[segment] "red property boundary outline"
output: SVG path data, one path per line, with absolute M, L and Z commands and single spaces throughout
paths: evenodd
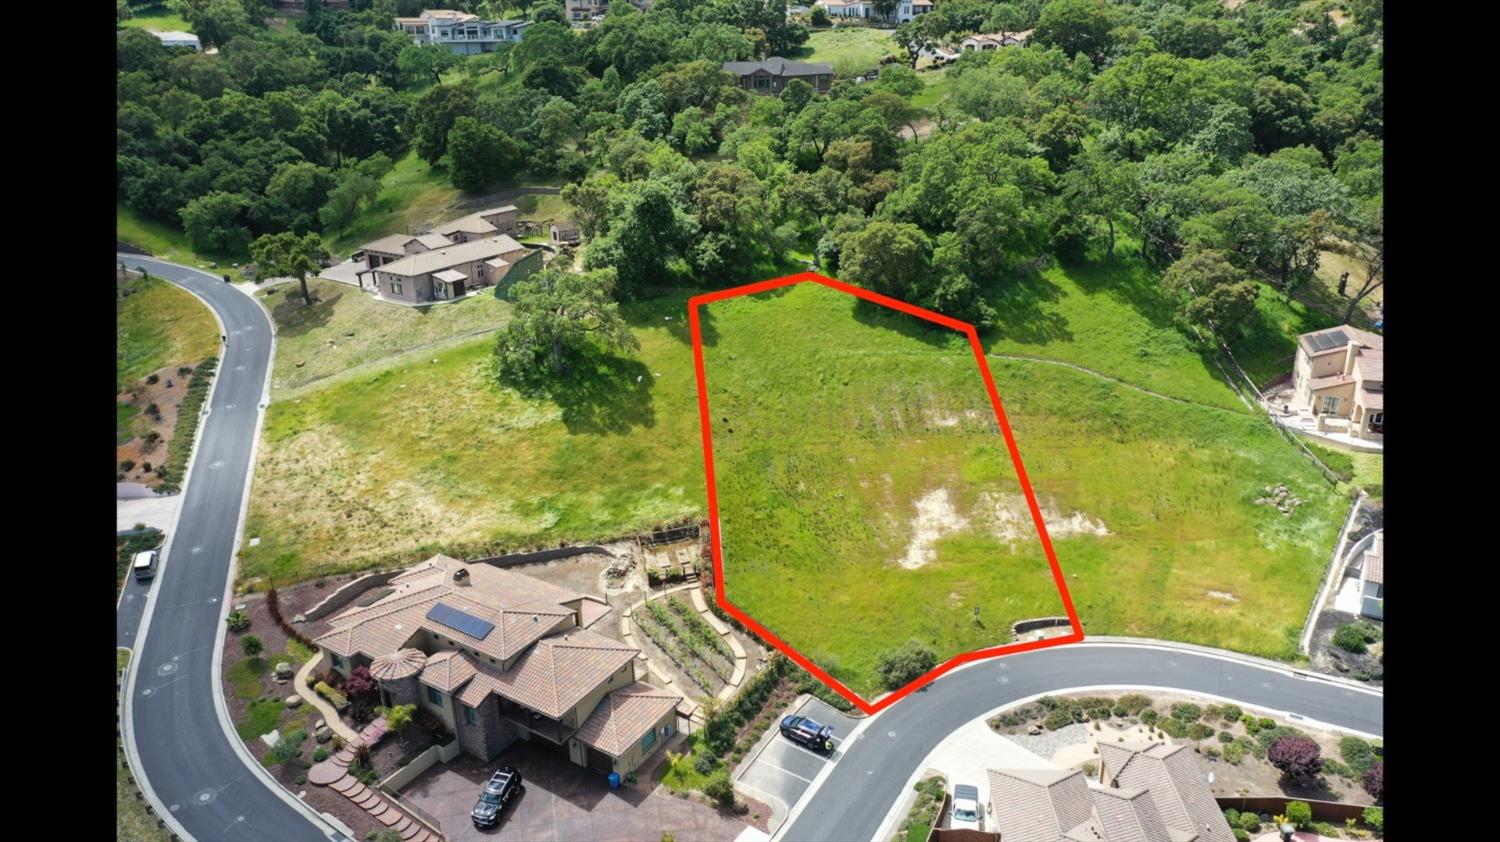
M 935 679 L 961 665 L 988 658 L 1083 641 L 1084 634 L 1018 450 L 976 332 L 971 324 L 811 272 L 805 272 L 691 297 L 687 304 L 695 366 L 706 475 L 716 599 L 721 607 L 769 643 L 867 714 L 877 713 Z M 1004 645 L 959 654 L 896 691 L 870 703 L 817 666 L 728 600 L 725 591 L 711 428 L 699 315 L 699 307 L 716 301 L 763 292 L 810 281 L 966 334 L 990 399 L 1072 628 L 1070 636 Z

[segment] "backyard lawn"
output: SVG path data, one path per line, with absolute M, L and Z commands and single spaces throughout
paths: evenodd
M 168 10 L 164 4 L 132 9 L 132 18 L 118 22 L 118 26 L 128 28 L 141 28 L 156 31 L 170 31 L 193 32 L 191 25 L 178 15 Z
M 309 288 L 315 298 L 313 306 L 305 305 L 297 284 L 281 284 L 255 293 L 271 313 L 277 325 L 277 348 L 273 366 L 272 387 L 275 398 L 336 374 L 348 376 L 351 369 L 419 348 L 478 332 L 493 330 L 507 322 L 511 304 L 496 298 L 490 289 L 462 300 L 421 308 L 408 307 L 380 302 L 354 287 L 333 281 L 309 279 Z
M 1345 507 L 1304 457 L 1241 404 L 1209 361 L 1173 328 L 1150 272 L 1124 257 L 1115 264 L 1055 268 L 1017 284 L 995 302 L 1003 317 L 987 344 L 992 369 L 1041 505 L 1060 516 L 1051 533 L 1087 633 L 1166 637 L 1287 658 Z M 705 496 L 694 376 L 682 294 L 622 307 L 642 347 L 638 353 L 601 359 L 546 398 L 528 399 L 495 386 L 491 334 L 381 361 L 282 396 L 268 410 L 245 535 L 260 542 L 243 548 L 242 576 L 288 581 L 418 559 L 439 551 L 466 558 L 529 546 L 615 538 L 674 518 L 703 515 Z M 741 353 L 737 337 L 760 336 L 745 353 L 783 369 L 766 391 L 766 409 L 737 409 L 749 422 L 806 385 L 844 373 L 865 389 L 884 382 L 892 392 L 863 395 L 889 403 L 879 423 L 921 429 L 930 409 L 961 423 L 916 434 L 886 511 L 896 522 L 864 528 L 827 516 L 787 521 L 788 545 L 810 559 L 823 543 L 843 553 L 877 528 L 891 547 L 865 560 L 877 567 L 905 554 L 915 501 L 931 493 L 912 466 L 925 458 L 948 491 L 948 504 L 972 522 L 980 491 L 1007 503 L 1003 439 L 963 414 L 975 407 L 972 357 L 899 325 L 829 313 L 850 304 L 795 292 L 712 311 L 704 326 L 710 354 Z M 1056 613 L 1057 602 L 1039 552 L 970 530 L 934 541 L 935 561 L 914 572 L 932 583 L 925 592 L 897 576 L 854 590 L 814 568 L 803 575 L 837 585 L 765 612 L 768 625 L 809 652 L 838 662 L 836 673 L 869 688 L 869 652 L 916 635 L 941 640 L 948 652 L 1007 641 L 1006 614 Z M 744 459 L 784 481 L 770 490 L 853 510 L 862 489 L 838 486 L 831 444 L 867 456 L 869 444 L 808 441 L 798 466 L 786 465 L 787 455 L 746 448 Z M 834 628 L 798 640 L 793 632 L 835 598 L 857 610 L 861 601 L 955 600 L 962 606 L 981 602 L 981 629 L 959 611 L 926 611 L 858 633 Z M 830 330 L 828 346 L 855 344 L 877 352 L 815 368 L 789 351 L 807 342 L 809 317 Z M 1285 482 L 1306 502 L 1289 518 L 1253 502 L 1265 486 Z M 755 563 L 755 544 L 727 544 L 731 596 L 754 600 L 756 580 L 733 579 L 734 563 Z M 709 381 L 711 390 L 751 388 L 726 376 Z M 715 435 L 750 435 L 732 416 Z M 1064 533 L 1063 519 L 1109 533 Z M 842 531 L 825 536 L 798 530 L 827 523 Z M 1006 576 L 974 576 L 983 564 L 1006 568 Z M 755 314 L 759 306 L 781 309 L 771 322 Z M 781 541 L 781 531 L 752 538 Z
M 836 80 L 851 78 L 876 67 L 885 55 L 900 52 L 889 31 L 856 26 L 850 26 L 811 32 L 805 45 L 788 53 L 786 57 L 794 60 L 808 62 L 827 62 L 833 65 Z

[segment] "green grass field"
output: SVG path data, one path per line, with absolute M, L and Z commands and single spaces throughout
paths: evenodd
M 334 254 L 342 257 L 361 244 L 388 234 L 400 232 L 462 214 L 448 213 L 461 194 L 452 186 L 445 171 L 431 167 L 412 150 L 395 162 L 393 169 L 382 179 L 381 189 L 374 203 L 363 211 L 344 232 L 325 232 L 325 245 Z
M 861 693 L 876 693 L 876 655 L 913 637 L 931 644 L 941 657 L 1009 641 L 1010 622 L 1062 613 L 1047 563 L 1030 527 L 1002 439 L 987 421 L 987 406 L 971 355 L 954 334 L 912 328 L 910 316 L 866 315 L 845 295 L 807 284 L 784 293 L 712 304 L 715 343 L 705 350 L 728 593 L 736 604 Z M 1329 486 L 1261 420 L 1235 408 L 1171 401 L 1065 367 L 992 358 L 991 367 L 1086 630 L 1188 640 L 1269 655 L 1288 656 L 1343 509 Z M 1251 503 L 1261 485 L 1287 481 L 1308 503 L 1290 520 Z M 932 537 L 933 559 L 914 571 L 899 564 L 924 531 Z M 924 523 L 923 507 L 937 508 L 933 495 L 946 495 L 955 523 L 946 531 Z M 1189 382 L 1185 361 L 1166 385 L 1200 398 L 1220 384 Z M 1134 362 L 1100 353 L 1094 362 L 1125 367 Z
M 889 32 L 862 27 L 851 26 L 811 32 L 805 45 L 788 53 L 787 58 L 808 62 L 827 62 L 833 65 L 836 79 L 846 79 L 875 68 L 884 55 L 900 52 Z
M 220 274 L 228 273 L 236 283 L 245 280 L 236 265 L 246 263 L 249 259 L 248 251 L 234 254 L 202 254 L 194 250 L 185 233 L 178 227 L 147 218 L 117 202 L 117 238 L 133 244 L 162 259 Z
M 1114 266 L 1054 267 L 996 300 L 1002 319 L 989 342 L 990 364 L 1039 500 L 1050 511 L 1104 525 L 1109 535 L 1054 534 L 1054 545 L 1088 633 L 1164 637 L 1287 658 L 1345 507 L 1308 461 L 1240 403 L 1208 360 L 1172 327 L 1148 271 L 1123 258 Z M 242 576 L 290 581 L 421 558 L 440 551 L 466 558 L 529 546 L 615 538 L 677 517 L 703 515 L 705 497 L 693 367 L 682 295 L 622 307 L 642 346 L 638 353 L 604 359 L 547 398 L 527 399 L 495 386 L 490 335 L 374 362 L 277 399 L 268 412 L 245 535 L 262 539 L 243 551 Z M 978 494 L 1006 489 L 1003 441 L 968 418 L 976 382 L 952 350 L 921 331 L 846 316 L 828 321 L 827 342 L 876 349 L 821 375 L 892 384 L 893 393 L 863 396 L 890 405 L 879 423 L 921 426 L 928 410 L 961 419 L 902 451 L 891 488 L 894 525 L 858 526 L 836 514 L 871 506 L 870 490 L 837 485 L 837 472 L 848 470 L 810 442 L 789 499 L 816 501 L 827 512 L 788 515 L 789 546 L 811 553 L 826 543 L 844 552 L 878 529 L 889 548 L 870 541 L 869 564 L 881 565 L 905 552 L 914 499 L 926 494 L 924 464 L 948 487 L 953 506 L 975 523 Z M 981 607 L 982 630 L 956 609 L 843 635 L 835 629 L 793 642 L 832 660 L 850 681 L 869 682 L 869 653 L 913 635 L 941 638 L 947 651 L 1008 640 L 1005 614 L 1054 613 L 1057 599 L 1036 559 L 971 529 L 936 541 L 937 561 L 917 571 L 930 586 L 915 589 L 904 579 L 817 592 L 822 602 L 797 599 L 765 612 L 772 629 L 788 633 L 835 598 L 856 609 L 921 601 Z M 711 313 L 704 326 L 711 353 L 732 352 L 730 338 L 750 336 L 787 384 L 767 391 L 765 413 L 821 372 L 773 352 L 806 341 L 805 316 L 839 306 L 790 292 L 765 303 L 787 311 L 769 324 L 749 301 Z M 1251 503 L 1263 485 L 1285 482 L 1306 502 L 1291 519 Z M 744 459 L 789 483 L 792 469 L 752 447 Z M 711 388 L 748 390 L 750 382 L 715 379 Z M 807 576 L 843 586 L 848 579 L 812 569 Z M 1013 575 L 978 576 L 978 568 L 1002 565 Z M 726 546 L 731 565 L 745 549 Z
M 132 18 L 118 23 L 119 26 L 127 28 L 139 28 L 157 31 L 172 31 L 193 32 L 191 25 L 178 15 L 170 11 L 164 5 L 155 5 L 133 10 Z
M 372 362 L 476 332 L 496 329 L 508 320 L 511 304 L 494 297 L 491 291 L 461 300 L 420 309 L 380 302 L 356 288 L 332 281 L 309 279 L 309 288 L 315 300 L 311 308 L 305 304 L 297 284 L 282 284 L 255 293 L 272 314 L 277 326 L 277 347 L 272 376 L 273 393 L 279 399 L 283 393 Z
M 195 366 L 218 350 L 219 330 L 211 311 L 189 293 L 165 281 L 155 278 L 139 278 L 120 286 L 120 292 L 129 291 L 128 295 L 117 298 L 117 391 L 123 391 L 149 374 L 166 366 L 179 365 Z M 117 405 L 117 423 L 124 420 L 125 407 Z

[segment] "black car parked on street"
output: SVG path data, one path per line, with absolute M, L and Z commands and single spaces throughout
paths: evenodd
M 478 828 L 491 828 L 498 825 L 502 810 L 509 805 L 521 788 L 522 780 L 520 773 L 512 766 L 507 765 L 495 772 L 487 783 L 471 813 L 474 825 Z

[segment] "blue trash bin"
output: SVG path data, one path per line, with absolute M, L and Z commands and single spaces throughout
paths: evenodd
M 616 789 L 620 787 L 621 776 L 616 772 L 611 772 L 608 777 L 609 785 L 611 789 Z

